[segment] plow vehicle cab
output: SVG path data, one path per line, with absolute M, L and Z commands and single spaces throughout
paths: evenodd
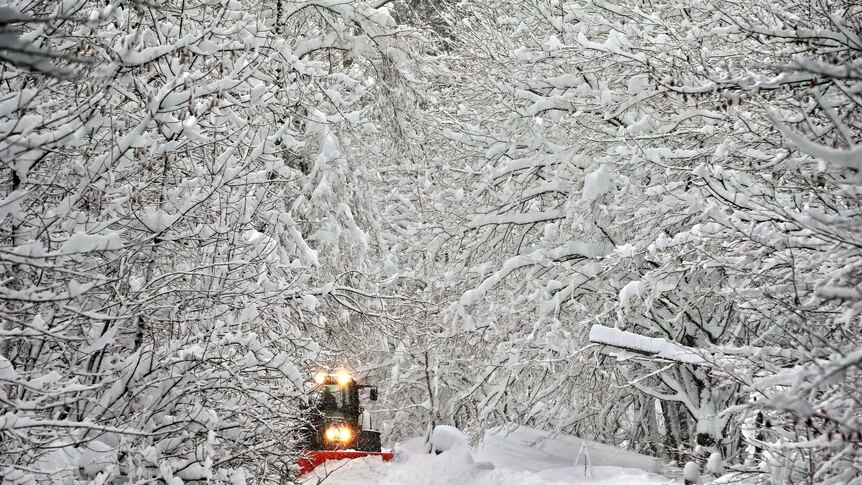
M 325 461 L 368 456 L 381 456 L 384 461 L 392 459 L 392 453 L 382 453 L 380 433 L 373 429 L 370 416 L 360 404 L 360 389 L 368 389 L 370 401 L 377 401 L 377 390 L 375 386 L 357 384 L 354 378 L 346 373 L 332 373 L 320 372 L 314 378 L 315 387 L 312 394 L 308 429 L 307 427 L 305 449 L 298 463 L 301 475 L 307 473 Z

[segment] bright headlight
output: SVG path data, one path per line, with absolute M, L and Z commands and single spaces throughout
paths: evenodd
M 323 385 L 326 379 L 326 373 L 322 372 L 320 372 L 315 375 L 314 380 L 317 385 Z
M 329 442 L 336 442 L 347 443 L 351 441 L 353 437 L 353 432 L 351 428 L 347 426 L 331 426 L 326 429 L 324 436 L 325 440 Z
M 336 381 L 339 386 L 343 387 L 348 385 L 352 379 L 351 375 L 340 373 L 336 376 Z

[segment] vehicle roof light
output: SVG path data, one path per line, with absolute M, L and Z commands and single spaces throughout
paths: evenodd
M 337 384 L 342 387 L 347 385 L 351 382 L 352 378 L 350 375 L 340 373 L 335 376 Z

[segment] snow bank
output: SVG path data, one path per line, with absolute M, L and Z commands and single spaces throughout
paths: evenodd
M 608 467 L 612 468 L 635 469 L 650 473 L 660 473 L 664 468 L 662 460 L 657 458 L 621 449 L 613 446 L 579 438 L 571 435 L 561 435 L 550 439 L 549 433 L 526 427 L 518 427 L 512 430 L 500 429 L 489 431 L 478 448 L 476 455 L 478 459 L 488 460 L 503 468 L 513 467 L 538 472 L 565 467 L 574 467 L 581 447 L 585 446 L 598 477 L 602 476 L 601 470 Z
M 494 485 L 500 484 L 511 485 L 530 482 L 511 481 L 499 482 L 491 477 L 493 465 L 476 462 L 467 447 L 456 446 L 439 454 L 427 454 L 420 441 L 419 446 L 395 447 L 396 458 L 391 462 L 386 463 L 379 457 L 373 456 L 348 460 L 328 461 L 303 477 L 300 483 L 311 485 L 322 482 L 331 485 L 465 485 L 469 484 Z
M 489 432 L 475 453 L 471 453 L 463 434 L 455 428 L 438 426 L 432 434 L 432 441 L 450 448 L 438 455 L 426 453 L 424 441 L 420 437 L 395 447 L 395 459 L 387 464 L 377 457 L 327 462 L 300 481 L 309 485 L 323 482 L 329 485 L 563 485 L 567 484 L 602 485 L 620 484 L 631 485 L 656 485 L 668 483 L 668 479 L 643 469 L 657 470 L 662 466 L 658 459 L 569 436 L 548 439 L 547 433 L 528 428 L 521 428 L 508 432 Z M 592 476 L 585 476 L 583 465 L 575 466 L 575 459 L 582 444 L 586 444 L 594 464 Z

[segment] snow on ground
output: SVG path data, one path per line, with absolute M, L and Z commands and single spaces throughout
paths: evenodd
M 458 446 L 436 455 L 426 454 L 421 439 L 416 439 L 395 447 L 396 455 L 392 462 L 386 463 L 377 457 L 327 462 L 302 479 L 304 484 L 348 485 L 564 485 L 573 484 L 606 485 L 667 485 L 675 482 L 654 472 L 661 470 L 661 463 L 656 459 L 597 443 L 586 441 L 587 447 L 593 466 L 591 476 L 586 476 L 582 457 L 574 464 L 584 441 L 568 435 L 535 443 L 547 437 L 545 433 L 527 428 L 520 428 L 511 432 L 489 432 L 482 443 L 473 450 Z

